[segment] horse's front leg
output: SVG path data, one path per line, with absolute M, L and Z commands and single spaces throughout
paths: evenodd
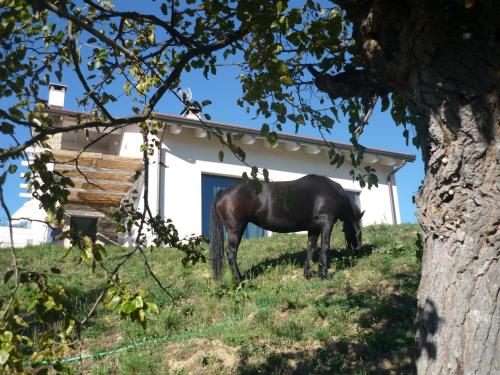
M 228 246 L 226 250 L 229 265 L 230 265 L 235 281 L 238 283 L 242 280 L 242 276 L 239 270 L 237 263 L 237 253 L 238 247 L 240 243 L 244 228 L 242 229 L 228 231 Z
M 311 267 L 310 265 L 314 251 L 316 250 L 317 242 L 319 235 L 315 232 L 309 231 L 308 234 L 308 242 L 307 255 L 305 264 L 304 269 L 304 277 L 307 279 L 311 278 Z
M 330 240 L 333 224 L 323 226 L 321 233 L 321 242 L 320 259 L 318 271 L 318 276 L 323 279 L 327 279 L 330 278 L 330 274 L 328 272 L 328 263 L 327 254 L 329 250 L 330 246 Z

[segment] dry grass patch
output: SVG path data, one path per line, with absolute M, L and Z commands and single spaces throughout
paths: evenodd
M 165 356 L 164 360 L 170 371 L 175 372 L 183 371 L 192 374 L 226 374 L 233 373 L 238 363 L 239 358 L 238 353 L 238 348 L 227 345 L 218 340 L 196 339 L 192 339 L 187 341 L 170 344 L 164 349 Z

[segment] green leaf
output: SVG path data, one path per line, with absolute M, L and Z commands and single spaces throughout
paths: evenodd
M 14 126 L 11 124 L 4 122 L 0 125 L 0 132 L 2 132 L 4 134 L 12 134 L 14 129 Z
M 281 61 L 280 60 L 278 67 L 278 72 L 282 75 L 287 75 L 289 70 L 287 64 Z
M 10 107 L 8 111 L 11 116 L 17 119 L 23 119 L 24 117 L 24 113 L 15 107 Z
M 14 315 L 13 318 L 16 324 L 21 327 L 24 328 L 28 328 L 28 324 L 18 315 Z
M 279 1 L 278 1 L 276 5 L 277 11 L 279 13 L 281 13 L 285 7 L 285 5 L 283 1 L 281 0 Z
M 0 365 L 4 365 L 8 360 L 10 356 L 9 352 L 3 349 L 1 349 L 0 352 Z
M 294 81 L 288 76 L 281 76 L 279 80 L 280 80 L 280 82 L 286 86 L 290 86 L 294 85 Z
M 46 312 L 52 310 L 57 305 L 52 297 L 48 297 L 50 298 L 46 300 L 43 305 L 44 305 L 45 309 Z
M 403 132 L 403 136 L 405 139 L 406 144 L 408 147 L 409 139 L 409 133 L 408 129 L 405 129 Z
M 221 162 L 223 162 L 224 158 L 224 153 L 221 149 L 218 154 L 219 160 Z
M 155 303 L 149 302 L 148 301 L 145 305 L 147 310 L 152 313 L 159 315 L 160 312 L 158 307 Z
M 265 167 L 263 170 L 264 180 L 267 182 L 269 182 L 269 172 Z
M 12 164 L 10 164 L 8 169 L 9 173 L 14 174 L 17 170 L 17 166 Z
M 161 12 L 165 15 L 167 15 L 168 11 L 167 10 L 167 5 L 166 3 L 162 3 L 161 6 Z
M 137 296 L 136 298 L 135 296 L 134 303 L 136 308 L 138 308 L 138 309 L 143 307 L 144 305 L 144 304 L 143 300 L 141 296 Z
M 145 320 L 145 315 L 144 310 L 140 309 L 139 311 L 138 309 L 138 317 L 140 322 L 144 322 Z
M 107 307 L 111 310 L 113 310 L 120 304 L 121 300 L 121 296 L 117 295 L 115 295 L 107 305 Z
M 11 342 L 13 337 L 13 333 L 9 331 L 4 331 L 0 337 L 0 340 L 5 343 Z
M 240 157 L 243 162 L 245 161 L 246 157 L 246 153 L 241 147 L 237 147 L 235 151 L 236 154 Z
M 277 133 L 273 131 L 273 132 L 268 133 L 267 138 L 267 139 L 271 145 L 277 144 L 276 143 L 278 139 Z
M 154 44 L 155 40 L 155 35 L 156 34 L 152 33 L 148 35 L 148 42 L 152 45 Z
M 12 276 L 14 274 L 14 270 L 11 270 L 7 271 L 4 275 L 4 284 L 6 284 Z
M 71 335 L 75 328 L 75 320 L 71 319 L 70 319 L 66 321 L 65 328 L 65 334 L 69 336 L 70 335 Z
M 389 99 L 387 95 L 383 95 L 381 98 L 381 112 L 385 112 L 388 108 L 390 103 Z
M 120 311 L 126 314 L 129 314 L 133 312 L 136 308 L 136 306 L 133 300 L 130 300 L 122 303 Z

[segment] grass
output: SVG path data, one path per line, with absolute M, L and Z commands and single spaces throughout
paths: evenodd
M 92 374 L 219 373 L 257 374 L 262 373 L 290 374 L 295 373 L 340 374 L 349 373 L 362 374 L 380 371 L 412 373 L 413 323 L 416 311 L 416 293 L 419 277 L 419 266 L 415 256 L 417 225 L 383 226 L 366 227 L 363 233 L 364 246 L 358 253 L 345 250 L 340 226 L 336 226 L 332 239 L 330 258 L 332 279 L 320 281 L 315 274 L 311 281 L 303 278 L 303 265 L 305 258 L 306 236 L 294 234 L 276 235 L 270 238 L 243 241 L 237 261 L 246 278 L 242 284 L 235 286 L 227 266 L 224 282 L 213 282 L 208 264 L 183 267 L 180 261 L 183 255 L 172 249 L 156 249 L 149 254 L 154 271 L 168 288 L 170 295 L 165 294 L 146 273 L 140 257 L 132 258 L 121 274 L 121 278 L 135 288 L 143 288 L 161 309 L 160 316 L 152 317 L 146 329 L 119 319 L 118 314 L 98 310 L 96 317 L 84 331 L 81 352 L 85 354 L 126 346 L 144 339 L 170 338 L 132 350 L 78 363 L 74 370 Z M 66 250 L 55 247 L 28 247 L 19 251 L 22 264 L 41 270 L 60 267 L 63 277 L 55 276 L 52 282 L 62 285 L 76 297 L 69 304 L 75 314 L 83 316 L 103 286 L 101 279 L 94 277 L 88 265 L 75 266 L 76 258 L 61 259 Z M 110 265 L 118 261 L 127 249 L 109 248 Z M 3 270 L 9 261 L 8 253 L 4 251 L 0 253 L 0 266 Z

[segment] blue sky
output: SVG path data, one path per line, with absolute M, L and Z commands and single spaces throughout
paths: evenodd
M 211 76 L 207 81 L 199 71 L 183 74 L 181 78 L 181 87 L 190 88 L 193 94 L 193 100 L 202 101 L 208 98 L 213 103 L 205 110 L 212 116 L 211 120 L 260 128 L 265 119 L 261 118 L 256 119 L 236 104 L 236 100 L 242 94 L 239 79 L 240 68 L 236 66 L 220 66 L 216 76 Z M 416 162 L 408 164 L 396 175 L 402 222 L 416 222 L 414 205 L 412 199 L 423 179 L 424 175 L 420 151 L 411 145 L 407 146 L 402 135 L 403 129 L 395 126 L 389 112 L 380 113 L 379 107 L 372 116 L 361 139 L 361 144 L 367 147 L 384 149 L 399 152 L 415 154 L 417 158 Z M 19 169 L 17 173 L 9 176 L 5 192 L 9 208 L 14 211 L 21 206 L 27 199 L 19 197 L 21 179 L 19 174 L 23 169 L 18 161 Z M 76 99 L 82 92 L 81 86 L 73 72 L 66 70 L 61 82 L 69 86 L 64 108 L 75 110 L 85 110 L 77 106 Z M 183 107 L 173 95 L 166 95 L 158 104 L 154 111 L 171 114 L 179 114 Z M 119 102 L 110 107 L 114 115 L 128 115 L 131 107 L 129 99 L 119 94 L 123 91 L 121 85 L 115 84 L 112 89 L 116 96 L 120 98 Z M 331 133 L 327 138 L 334 141 L 348 142 L 350 138 L 346 124 L 341 123 L 334 126 Z M 302 127 L 298 132 L 302 135 L 320 138 L 318 131 L 310 127 Z M 5 147 L 12 144 L 12 140 L 8 136 L 0 135 L 0 147 Z M 126 7 L 135 7 L 138 3 L 125 1 L 119 5 Z M 3 100 L 0 104 L 0 108 L 6 108 L 13 102 Z M 18 134 L 20 140 L 27 138 L 28 134 L 24 129 L 24 133 Z M 41 91 L 42 99 L 47 99 L 48 89 Z M 284 127 L 285 132 L 294 132 L 294 126 Z M 0 216 L 4 216 L 3 211 Z

